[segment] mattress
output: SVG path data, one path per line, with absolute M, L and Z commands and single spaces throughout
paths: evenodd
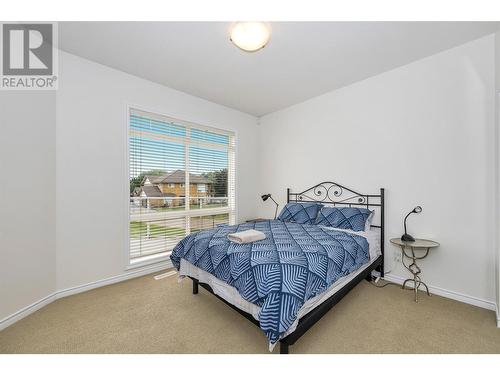
M 370 260 L 355 271 L 348 275 L 340 278 L 322 293 L 306 301 L 300 309 L 298 313 L 297 318 L 286 332 L 281 337 L 285 337 L 295 331 L 299 320 L 301 318 L 325 301 L 347 284 L 367 268 L 381 255 L 380 234 L 379 230 L 374 229 L 367 232 L 354 232 L 358 235 L 365 237 L 368 241 L 369 247 Z M 250 314 L 257 320 L 259 320 L 260 307 L 242 298 L 237 289 L 224 282 L 213 275 L 195 266 L 184 259 L 180 260 L 179 276 L 182 280 L 185 276 L 190 276 L 199 280 L 200 282 L 208 284 L 212 289 L 214 293 L 241 310 Z M 331 228 L 331 230 L 340 230 L 336 229 Z

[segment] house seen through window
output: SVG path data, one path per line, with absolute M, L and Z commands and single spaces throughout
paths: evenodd
M 129 210 L 129 255 L 130 263 L 164 258 L 182 238 L 191 233 L 224 224 L 233 224 L 235 220 L 235 195 L 234 134 L 224 131 L 193 124 L 138 110 L 131 110 L 129 116 L 129 179 L 130 187 Z

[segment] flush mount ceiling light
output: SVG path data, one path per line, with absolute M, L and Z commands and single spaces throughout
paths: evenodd
M 230 40 L 239 48 L 247 52 L 253 52 L 262 49 L 268 42 L 270 38 L 270 28 L 265 22 L 238 22 L 232 25 L 230 33 Z

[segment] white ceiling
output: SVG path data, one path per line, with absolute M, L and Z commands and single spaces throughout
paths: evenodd
M 231 23 L 211 22 L 63 22 L 59 24 L 61 48 L 66 51 L 117 69 L 226 106 L 259 116 L 290 106 L 316 96 L 450 48 L 498 30 L 498 23 L 474 22 L 286 22 L 271 23 L 272 31 L 271 40 L 267 47 L 257 53 L 245 53 L 234 46 L 229 40 L 228 31 Z

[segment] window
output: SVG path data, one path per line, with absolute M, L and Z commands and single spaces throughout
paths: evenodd
M 235 224 L 235 145 L 234 134 L 226 131 L 209 128 L 142 111 L 131 109 L 129 115 L 129 178 L 130 188 L 129 211 L 129 258 L 131 264 L 166 257 L 180 240 L 190 233 L 215 227 L 220 224 Z

